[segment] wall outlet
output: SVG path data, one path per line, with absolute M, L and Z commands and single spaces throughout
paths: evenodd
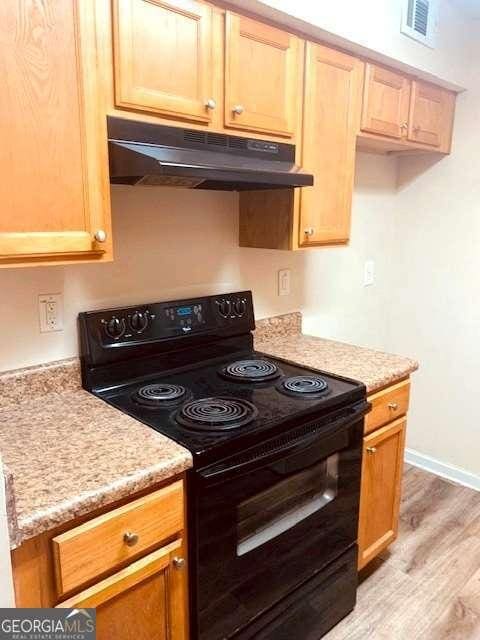
M 62 294 L 43 294 L 39 296 L 39 307 L 40 329 L 41 332 L 63 331 L 63 299 Z
M 364 286 L 369 286 L 374 284 L 375 278 L 375 262 L 372 260 L 366 260 L 364 267 Z
M 290 269 L 284 269 L 278 271 L 278 296 L 284 296 L 289 295 L 291 291 L 290 281 L 291 271 Z

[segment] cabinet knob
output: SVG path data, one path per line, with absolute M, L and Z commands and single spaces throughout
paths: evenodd
M 96 241 L 102 243 L 106 241 L 107 237 L 107 235 L 105 231 L 100 229 L 95 232 L 94 237 Z
M 367 447 L 366 450 L 368 453 L 372 455 L 372 454 L 376 453 L 377 449 L 376 447 Z
M 217 105 L 216 101 L 212 98 L 209 98 L 205 103 L 206 108 L 207 108 L 211 110 L 215 109 Z
M 139 538 L 138 534 L 137 534 L 130 532 L 126 532 L 123 537 L 124 542 L 127 546 L 131 547 L 136 545 L 138 542 Z
M 408 129 L 408 124 L 409 123 L 405 122 L 401 124 L 401 129 Z
M 313 236 L 315 232 L 315 230 L 313 227 L 309 227 L 304 230 L 305 235 L 309 237 Z
M 396 411 L 398 408 L 398 404 L 393 402 L 388 404 L 388 408 L 393 411 Z
M 244 108 L 243 105 L 237 104 L 239 105 L 235 105 L 232 110 L 234 114 L 240 115 L 244 112 Z
M 185 564 L 185 559 L 181 557 L 174 557 L 172 561 L 174 567 L 179 570 L 184 568 Z

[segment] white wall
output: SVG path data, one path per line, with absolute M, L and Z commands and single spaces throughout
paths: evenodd
M 465 66 L 461 44 L 463 40 L 462 21 L 458 19 L 460 1 L 440 0 L 438 37 L 436 49 L 431 49 L 400 33 L 401 15 L 404 0 L 338 0 L 332 1 L 316 0 L 231 0 L 234 4 L 255 11 L 260 11 L 274 19 L 299 28 L 312 35 L 329 40 L 346 48 L 367 55 L 371 53 L 373 57 L 381 56 L 408 66 L 457 86 L 464 86 L 468 81 L 468 70 Z
M 452 156 L 434 164 L 424 158 L 402 159 L 400 163 L 399 188 L 395 203 L 396 239 L 394 258 L 396 265 L 392 299 L 389 344 L 397 351 L 415 354 L 421 362 L 421 369 L 415 376 L 407 446 L 449 464 L 458 466 L 480 476 L 480 413 L 478 388 L 480 361 L 480 75 L 478 65 L 471 63 L 480 59 L 480 23 L 465 25 L 463 41 L 465 65 L 471 74 L 467 92 L 459 96 Z
M 348 248 L 341 247 L 310 251 L 305 255 L 304 280 L 305 295 L 303 307 L 305 332 L 312 334 L 382 349 L 388 349 L 388 312 L 391 289 L 391 248 L 395 241 L 393 208 L 396 189 L 397 159 L 370 154 L 357 154 L 355 185 L 352 212 L 351 242 Z M 373 286 L 363 286 L 365 260 L 375 260 L 375 282 Z
M 345 248 L 287 252 L 238 248 L 238 206 L 236 194 L 151 187 L 112 187 L 112 198 L 115 250 L 115 261 L 111 264 L 0 270 L 0 290 L 2 294 L 0 371 L 68 357 L 77 354 L 76 317 L 79 311 L 118 305 L 199 295 L 246 288 L 253 289 L 257 318 L 305 308 L 313 331 L 322 331 L 383 346 L 384 322 L 378 312 L 383 307 L 384 285 L 366 290 L 361 285 L 364 256 L 378 257 L 379 280 L 384 280 L 382 250 L 389 237 L 388 225 L 394 223 L 385 200 L 387 194 L 393 195 L 395 187 L 395 160 L 361 154 L 358 161 L 351 247 Z M 44 334 L 39 332 L 38 311 L 38 294 L 64 292 L 64 331 Z M 283 268 L 292 269 L 292 295 L 279 297 L 277 293 L 277 271 Z M 314 317 L 321 318 L 313 328 Z

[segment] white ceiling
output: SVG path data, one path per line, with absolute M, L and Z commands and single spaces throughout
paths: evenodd
M 472 18 L 476 19 L 480 19 L 480 0 L 455 0 L 455 3 L 461 8 L 469 14 Z

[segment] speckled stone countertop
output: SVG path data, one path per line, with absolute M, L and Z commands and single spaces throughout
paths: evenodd
M 373 392 L 389 385 L 407 376 L 418 369 L 418 362 L 409 358 L 349 344 L 301 334 L 302 317 L 300 313 L 292 313 L 258 321 L 255 333 L 255 349 L 300 365 L 333 373 L 361 381 L 365 384 L 369 393 Z
M 78 360 L 72 359 L 57 363 L 0 374 L 0 452 L 4 465 L 11 547 L 17 547 L 25 540 L 91 511 L 137 492 L 183 471 L 192 465 L 191 454 L 178 444 L 96 398 L 81 388 Z

